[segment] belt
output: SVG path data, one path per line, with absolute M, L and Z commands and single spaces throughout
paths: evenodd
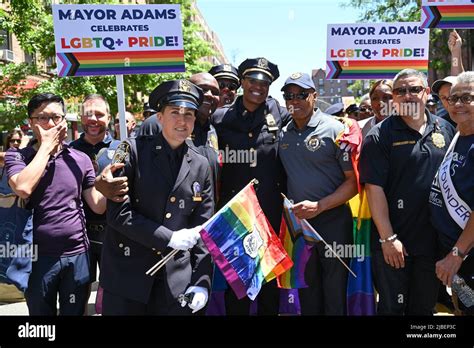
M 90 232 L 101 232 L 105 231 L 106 225 L 104 224 L 86 224 L 87 231 Z

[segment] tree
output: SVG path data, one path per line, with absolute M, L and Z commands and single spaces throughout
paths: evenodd
M 370 0 L 350 0 L 346 6 L 350 6 L 358 9 L 362 12 L 359 21 L 364 22 L 419 22 L 421 18 L 421 0 L 414 1 L 398 0 L 372 1 Z M 430 56 L 429 75 L 432 81 L 450 74 L 450 52 L 447 44 L 450 30 L 430 29 Z M 466 40 L 470 40 L 469 30 L 458 30 L 459 34 Z
M 117 100 L 115 86 L 115 76 L 67 77 L 60 78 L 42 73 L 39 67 L 33 65 L 23 64 L 16 65 L 11 63 L 0 67 L 0 73 L 3 78 L 0 83 L 0 114 L 0 130 L 9 130 L 22 122 L 26 117 L 26 104 L 33 94 L 41 92 L 49 92 L 61 95 L 68 101 L 69 112 L 77 111 L 78 102 L 86 95 L 90 93 L 100 93 L 109 101 L 113 115 L 117 110 Z M 146 95 L 161 82 L 169 79 L 186 78 L 197 72 L 206 71 L 210 68 L 210 64 L 199 60 L 214 53 L 209 44 L 196 34 L 202 30 L 199 24 L 192 21 L 193 12 L 192 7 L 192 0 L 158 0 L 147 3 L 174 4 L 180 4 L 183 24 L 183 36 L 185 55 L 186 72 L 177 74 L 124 75 L 124 84 L 127 109 L 135 112 L 142 110 L 142 101 L 138 94 Z M 43 0 L 11 0 L 9 11 L 0 10 L 0 29 L 5 30 L 15 35 L 24 51 L 36 55 L 42 60 L 55 57 L 54 36 L 51 5 Z M 42 75 L 46 80 L 35 88 L 27 90 L 21 87 L 21 83 L 30 75 Z M 87 4 L 97 3 L 97 0 L 71 0 L 63 2 L 70 4 Z M 107 0 L 100 3 L 118 4 L 124 1 L 112 0 Z

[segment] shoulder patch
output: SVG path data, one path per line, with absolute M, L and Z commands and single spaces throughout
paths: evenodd
M 130 154 L 130 144 L 127 142 L 122 142 L 117 148 L 114 155 L 112 160 L 112 164 L 119 163 L 124 163 L 129 160 Z

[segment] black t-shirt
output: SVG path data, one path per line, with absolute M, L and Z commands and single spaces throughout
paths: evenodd
M 447 149 L 454 135 L 454 128 L 447 122 L 427 112 L 427 125 L 423 135 L 412 129 L 398 116 L 391 116 L 371 129 L 364 141 L 360 161 L 360 180 L 362 184 L 369 183 L 383 188 L 388 202 L 389 216 L 393 230 L 398 236 L 404 245 L 409 255 L 417 255 L 432 256 L 436 255 L 436 232 L 430 222 L 429 211 L 429 195 L 432 182 Z M 372 223 L 371 244 L 373 249 L 380 248 L 379 237 L 375 224 Z

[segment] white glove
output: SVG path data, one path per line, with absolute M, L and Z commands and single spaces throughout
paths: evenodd
M 208 291 L 206 288 L 198 286 L 191 286 L 186 290 L 185 294 L 194 293 L 191 303 L 188 303 L 188 306 L 193 310 L 192 313 L 194 313 L 202 309 L 206 304 L 208 300 Z M 184 300 L 181 304 L 182 308 L 183 307 L 187 304 Z
M 187 250 L 191 248 L 196 244 L 200 237 L 200 232 L 202 228 L 201 226 L 197 226 L 197 227 L 189 229 L 182 229 L 173 233 L 169 242 L 167 246 L 174 249 L 183 250 Z

